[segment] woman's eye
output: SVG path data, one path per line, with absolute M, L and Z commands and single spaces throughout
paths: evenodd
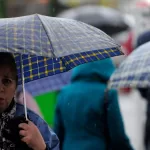
M 11 84 L 12 81 L 9 79 L 4 79 L 3 78 L 2 83 L 7 86 L 10 84 Z

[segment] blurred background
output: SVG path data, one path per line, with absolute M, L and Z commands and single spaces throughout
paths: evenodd
M 115 27 L 114 29 L 115 33 L 108 31 L 108 27 L 103 30 L 114 38 L 117 42 L 121 44 L 126 55 L 126 56 L 114 58 L 114 62 L 117 66 L 124 60 L 127 55 L 129 55 L 136 46 L 137 37 L 144 31 L 149 30 L 150 26 L 150 1 L 146 0 L 0 0 L 0 18 L 14 17 L 32 14 L 35 13 L 41 14 L 54 17 L 58 16 L 59 17 L 70 18 L 79 20 L 97 27 L 99 26 L 99 17 L 94 10 L 93 6 L 103 6 L 118 11 L 124 15 L 124 21 L 128 27 L 122 27 L 119 31 L 119 24 L 116 31 Z M 141 96 L 138 90 L 134 89 L 119 89 L 119 100 L 121 109 L 125 124 L 125 127 L 132 144 L 136 150 L 144 150 L 144 144 L 143 140 L 144 132 L 144 128 L 146 116 L 146 109 L 147 103 Z M 25 88 L 31 94 L 38 105 L 42 116 L 51 127 L 53 127 L 56 99 L 59 92 L 63 86 L 59 88 L 54 88 L 51 90 L 46 90 L 38 94 L 34 94 L 33 88 L 31 89 Z M 70 79 L 68 77 L 64 80 L 68 83 Z M 40 87 L 42 90 L 44 86 L 40 85 Z M 93 17 L 89 17 L 90 14 L 94 16 Z M 95 18 L 92 21 L 91 18 Z

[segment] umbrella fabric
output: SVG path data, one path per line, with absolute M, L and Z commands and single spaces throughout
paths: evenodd
M 14 54 L 18 68 L 19 84 L 21 84 L 22 75 L 21 70 L 22 69 L 24 73 L 25 83 L 45 77 L 50 76 L 67 71 L 73 68 L 78 65 L 85 63 L 119 55 L 121 55 L 120 46 L 111 38 L 99 29 L 93 27 L 83 23 L 68 19 L 57 18 L 45 16 L 34 14 L 34 15 L 12 18 L 0 19 L 0 52 L 10 52 Z M 22 62 L 22 68 L 20 65 Z
M 131 87 L 150 87 L 150 49 L 150 42 L 148 42 L 139 47 L 130 54 L 127 58 L 119 67 L 113 74 L 110 79 L 109 84 L 109 88 L 114 88 Z
M 63 12 L 58 15 L 58 17 L 73 19 L 84 22 L 85 23 L 89 24 L 100 29 L 110 35 L 116 34 L 116 33 L 127 30 L 130 26 L 129 21 L 127 16 L 112 8 L 102 7 L 104 6 L 89 5 L 85 5 L 87 6 L 83 6 L 71 9 Z
M 55 76 L 51 76 L 32 81 L 25 84 L 25 89 L 33 96 L 38 96 L 46 93 L 52 91 L 57 91 L 61 90 L 62 87 L 70 83 L 71 79 L 71 71 L 67 71 L 69 72 L 65 72 L 60 74 L 56 74 Z M 22 87 L 20 84 L 18 88 L 22 88 Z

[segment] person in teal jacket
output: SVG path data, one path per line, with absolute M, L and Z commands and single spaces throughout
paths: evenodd
M 104 108 L 104 92 L 107 86 L 107 83 L 111 75 L 115 69 L 112 60 L 108 58 L 108 59 L 92 62 L 85 64 L 79 66 L 74 69 L 72 75 L 71 84 L 70 84 L 63 88 L 59 95 L 58 94 L 58 99 L 56 109 L 54 128 L 55 133 L 57 134 L 60 141 L 60 149 L 63 150 L 106 150 L 108 146 L 107 140 L 106 140 L 108 136 L 105 131 L 106 125 L 104 120 L 106 119 Z M 116 90 L 110 90 L 109 93 L 108 113 L 107 118 L 107 123 L 109 131 L 110 141 L 109 146 L 111 150 L 133 150 L 129 140 L 125 132 L 124 126 L 119 106 L 118 101 L 118 96 Z

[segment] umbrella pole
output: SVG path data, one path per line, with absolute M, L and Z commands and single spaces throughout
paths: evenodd
M 28 120 L 27 113 L 27 107 L 26 98 L 25 91 L 24 78 L 23 64 L 22 58 L 22 54 L 21 57 L 21 68 L 22 78 L 22 82 L 23 96 L 23 101 L 24 107 L 25 119 Z

